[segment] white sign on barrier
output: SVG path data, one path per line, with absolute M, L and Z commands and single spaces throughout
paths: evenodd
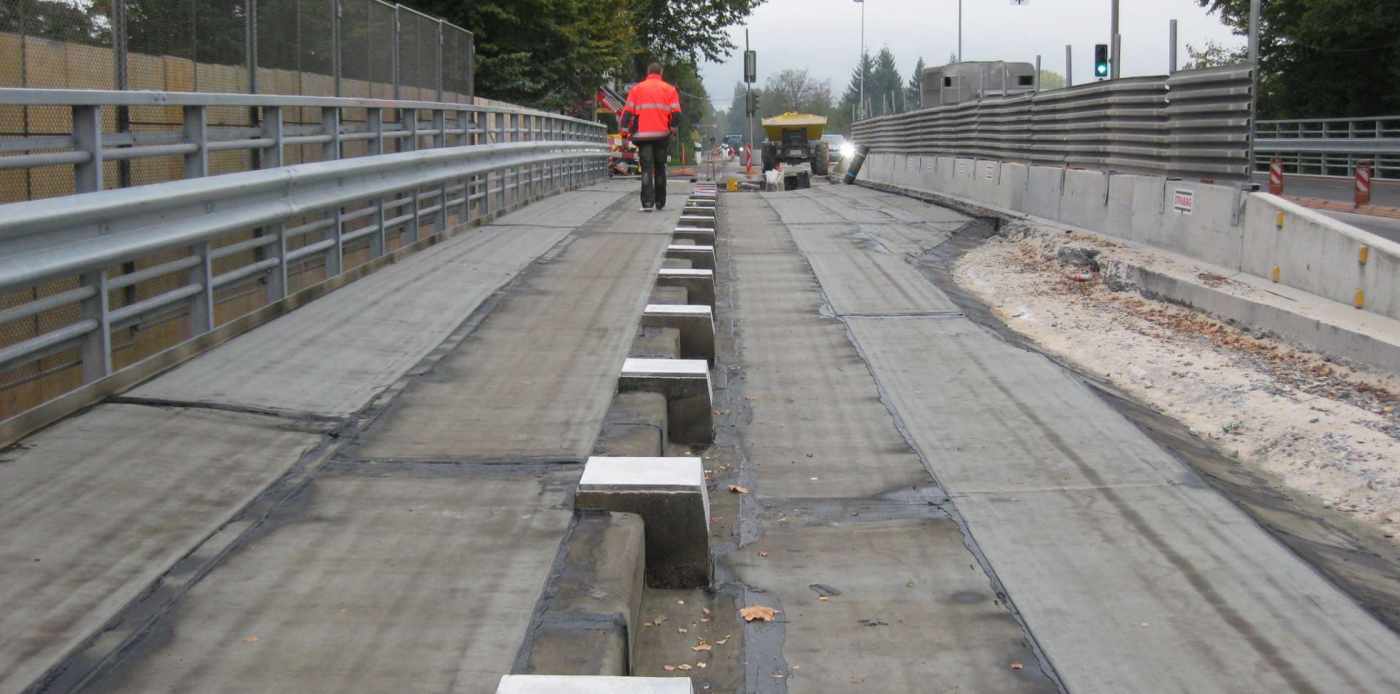
M 1194 208 L 1194 191 L 1187 189 L 1175 189 L 1173 197 L 1173 209 L 1182 214 L 1190 215 Z

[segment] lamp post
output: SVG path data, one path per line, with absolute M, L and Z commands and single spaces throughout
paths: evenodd
M 860 54 L 858 58 L 857 68 L 860 72 L 859 89 L 859 120 L 864 118 L 865 114 L 864 86 L 865 68 L 864 62 L 865 58 L 864 7 L 864 0 L 853 0 L 862 7 L 861 8 L 860 35 Z

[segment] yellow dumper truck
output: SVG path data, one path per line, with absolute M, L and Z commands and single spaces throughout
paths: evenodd
M 813 174 L 820 176 L 827 176 L 830 158 L 827 143 L 821 139 L 828 118 L 818 115 L 789 112 L 761 120 L 766 137 L 762 150 L 762 167 L 765 172 L 774 169 L 779 163 L 790 164 L 809 163 Z

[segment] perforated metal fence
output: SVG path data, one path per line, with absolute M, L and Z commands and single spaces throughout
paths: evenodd
M 1227 181 L 1249 179 L 1250 113 L 1252 94 L 1251 71 L 1246 65 L 1178 72 L 1168 77 L 1146 77 L 1105 81 L 1024 96 L 984 99 L 859 121 L 852 126 L 853 140 L 878 152 L 951 155 L 1112 170 Z

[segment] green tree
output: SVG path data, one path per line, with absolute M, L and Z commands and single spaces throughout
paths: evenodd
M 791 112 L 811 113 L 828 117 L 833 108 L 829 82 L 813 80 L 806 69 L 786 69 L 770 75 L 765 84 L 761 106 L 765 117 Z
M 629 18 L 637 33 L 637 50 L 633 57 L 636 76 L 640 79 L 648 61 L 654 58 L 670 63 L 685 61 L 696 63 L 703 61 L 719 62 L 737 48 L 728 37 L 727 29 L 743 22 L 764 0 L 629 0 Z
M 914 110 L 921 107 L 922 99 L 922 81 L 925 68 L 925 60 L 920 56 L 917 61 L 906 88 L 905 102 L 907 110 Z
M 1263 0 L 1261 16 L 1259 112 L 1263 118 L 1362 116 L 1380 115 L 1400 111 L 1400 15 L 1395 0 Z M 1239 35 L 1247 34 L 1249 0 L 1197 0 L 1198 4 L 1216 14 Z
M 873 100 L 869 82 L 866 87 L 867 99 L 871 104 L 871 114 L 876 116 L 903 111 L 905 100 L 904 81 L 897 68 L 896 58 L 888 47 L 883 47 L 876 58 L 873 72 L 874 94 Z
M 1182 69 L 1190 70 L 1209 68 L 1248 61 L 1247 48 L 1231 50 L 1213 40 L 1209 40 L 1200 47 L 1190 43 L 1185 44 L 1188 58 Z
M 853 68 L 850 82 L 837 107 L 833 118 L 838 120 L 828 125 L 835 131 L 840 124 L 840 132 L 847 132 L 850 123 L 860 115 L 860 101 L 862 78 L 865 86 L 866 104 L 871 102 L 870 96 L 874 83 L 874 62 L 867 52 L 861 58 L 857 66 Z M 867 115 L 871 115 L 867 107 Z

